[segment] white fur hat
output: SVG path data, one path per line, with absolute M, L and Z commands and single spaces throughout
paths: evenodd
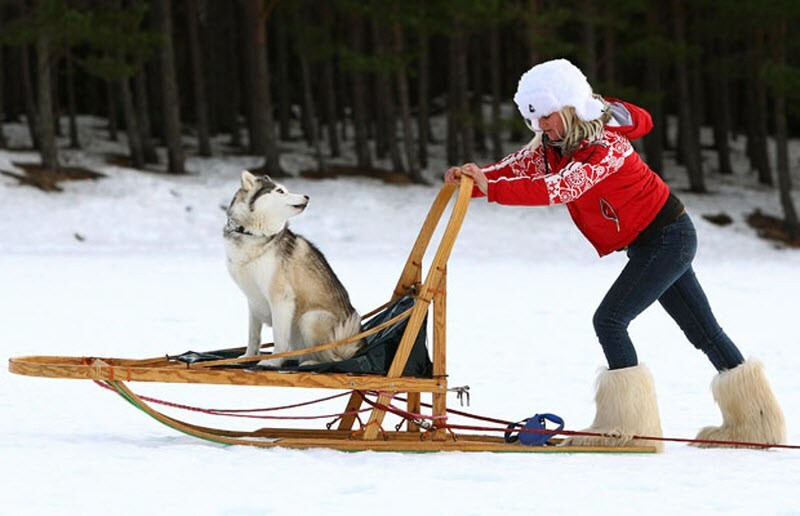
M 534 131 L 540 131 L 538 119 L 543 116 L 547 116 L 568 106 L 574 107 L 579 118 L 584 121 L 595 120 L 602 115 L 604 104 L 593 96 L 593 91 L 585 75 L 567 59 L 556 59 L 536 65 L 522 75 L 519 81 L 514 100 L 523 118 L 527 119 Z

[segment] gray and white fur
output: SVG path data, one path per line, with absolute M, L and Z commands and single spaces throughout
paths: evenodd
M 245 170 L 241 175 L 241 186 L 234 196 L 227 211 L 228 219 L 224 231 L 227 266 L 231 276 L 247 298 L 249 311 L 249 337 L 245 356 L 259 355 L 262 324 L 273 328 L 274 354 L 297 350 L 334 342 L 351 337 L 360 331 L 360 316 L 352 306 L 347 292 L 321 252 L 309 241 L 288 229 L 288 219 L 304 211 L 309 201 L 308 196 L 291 193 L 268 176 L 256 176 Z M 363 343 L 359 342 L 293 358 L 305 362 L 327 362 L 347 359 L 356 353 Z M 282 359 L 266 359 L 258 364 L 280 367 Z

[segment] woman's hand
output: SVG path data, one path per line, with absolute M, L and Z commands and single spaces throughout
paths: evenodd
M 451 167 L 445 172 L 444 177 L 444 181 L 447 183 L 459 183 L 461 175 L 461 167 Z
M 476 186 L 485 194 L 487 194 L 488 186 L 488 181 L 481 169 L 474 163 L 468 163 L 460 166 L 461 173 L 467 175 L 473 179 Z
M 487 194 L 488 182 L 485 176 L 479 167 L 474 163 L 468 163 L 458 167 L 452 167 L 445 172 L 444 179 L 446 183 L 459 183 L 462 174 L 469 176 L 474 180 L 476 186 L 485 194 Z

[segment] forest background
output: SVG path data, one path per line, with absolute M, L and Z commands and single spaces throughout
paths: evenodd
M 776 190 L 788 241 L 799 239 L 798 218 L 792 197 L 792 175 L 799 167 L 790 160 L 788 141 L 800 133 L 800 41 L 789 32 L 800 20 L 800 3 L 795 0 L 559 0 L 0 0 L 0 122 L 25 121 L 42 165 L 24 167 L 26 176 L 3 170 L 23 183 L 49 189 L 59 180 L 92 172 L 71 169 L 60 162 L 58 138 L 80 149 L 77 115 L 90 113 L 107 121 L 107 139 L 127 141 L 128 155 L 110 157 L 130 167 L 184 175 L 186 154 L 212 155 L 211 138 L 225 137 L 224 153 L 262 156 L 261 170 L 280 177 L 281 142 L 305 140 L 318 165 L 309 175 L 373 174 L 395 181 L 425 183 L 430 144 L 444 144 L 449 164 L 500 160 L 509 141 L 523 144 L 530 136 L 510 102 L 521 74 L 533 64 L 564 56 L 582 68 L 596 92 L 640 104 L 652 114 L 655 128 L 639 145 L 652 169 L 660 172 L 669 153 L 685 168 L 691 192 L 705 193 L 707 174 L 732 175 L 732 143 L 743 137 L 754 185 Z M 437 143 L 430 125 L 434 116 L 446 117 L 446 130 Z M 667 118 L 675 116 L 677 131 L 667 132 Z M 0 148 L 8 147 L 0 124 Z

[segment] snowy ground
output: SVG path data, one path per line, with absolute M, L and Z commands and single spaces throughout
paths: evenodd
M 351 514 L 355 513 L 476 515 L 517 513 L 614 514 L 800 513 L 796 490 L 800 476 L 800 450 L 701 450 L 669 442 L 661 455 L 400 454 L 396 453 L 270 450 L 218 446 L 184 436 L 162 426 L 91 383 L 12 376 L 4 367 L 0 374 L 0 514 Z M 246 338 L 245 301 L 225 271 L 220 235 L 226 205 L 237 186 L 239 169 L 260 164 L 256 157 L 190 159 L 186 178 L 138 172 L 103 164 L 98 153 L 118 148 L 94 142 L 87 152 L 63 152 L 63 162 L 104 171 L 105 180 L 66 183 L 63 194 L 45 194 L 0 175 L 0 356 L 57 355 L 136 357 L 243 345 Z M 515 421 L 539 412 L 556 412 L 574 431 L 589 425 L 594 413 L 592 383 L 603 358 L 591 326 L 591 314 L 625 261 L 621 254 L 599 260 L 561 209 L 508 208 L 473 202 L 449 265 L 448 360 L 451 385 L 470 385 L 473 413 Z M 693 216 L 701 240 L 695 267 L 720 321 L 745 354 L 762 360 L 787 417 L 790 444 L 800 444 L 800 340 L 796 328 L 800 254 L 757 239 L 743 220 L 755 207 L 779 216 L 777 193 L 739 185 L 753 180 L 742 167 L 734 180 L 710 179 L 713 195 L 701 197 L 681 192 L 682 172 L 669 169 L 668 177 Z M 308 211 L 294 220 L 293 227 L 322 248 L 361 312 L 386 301 L 439 186 L 392 187 L 371 179 L 288 180 L 285 185 L 312 198 Z M 709 389 L 714 370 L 657 306 L 635 321 L 631 329 L 641 360 L 649 365 L 656 379 L 665 436 L 690 438 L 704 425 L 720 423 Z M 187 404 L 229 408 L 280 405 L 330 394 L 322 391 L 132 383 L 136 392 Z M 0 152 L 0 169 L 12 169 L 12 162 L 38 161 L 30 152 Z M 734 225 L 719 228 L 700 217 L 724 211 L 734 217 Z M 289 152 L 282 157 L 290 171 L 309 166 L 309 159 Z M 22 143 L 23 130 L 8 126 L 13 142 Z M 429 172 L 438 177 L 443 162 Z

